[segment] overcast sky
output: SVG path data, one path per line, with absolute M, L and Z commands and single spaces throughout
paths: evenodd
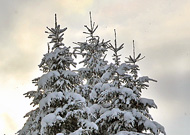
M 141 53 L 147 57 L 139 63 L 141 71 L 141 75 L 146 75 L 157 80 L 157 83 L 150 83 L 150 87 L 143 92 L 143 97 L 154 99 L 158 106 L 158 109 L 152 110 L 150 112 L 155 120 L 164 126 L 168 135 L 186 135 L 190 133 L 190 0 L 39 0 L 0 0 L 0 81 L 0 134 L 12 135 L 22 127 L 25 121 L 22 117 L 33 108 L 29 105 L 31 101 L 23 96 L 25 92 L 36 89 L 31 82 L 31 80 L 41 75 L 38 66 L 44 53 L 47 53 L 47 34 L 44 33 L 46 26 L 50 27 L 54 27 L 54 14 L 57 13 L 59 23 L 63 27 L 69 27 L 65 33 L 64 42 L 67 46 L 76 46 L 71 42 L 84 41 L 86 35 L 82 34 L 85 29 L 83 24 L 89 24 L 89 11 L 92 11 L 93 19 L 99 26 L 97 33 L 104 40 L 114 39 L 113 29 L 117 30 L 118 43 L 125 43 L 125 47 L 122 53 L 123 59 L 132 52 L 132 40 L 135 40 L 136 47 L 136 51 Z

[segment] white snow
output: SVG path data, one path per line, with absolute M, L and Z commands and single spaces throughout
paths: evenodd
M 130 69 L 130 66 L 125 63 L 123 63 L 117 68 L 116 72 L 120 75 L 124 75 L 122 74 L 126 73 L 126 71 Z
M 50 113 L 48 114 L 44 117 L 42 119 L 41 124 L 42 128 L 41 126 L 41 132 L 40 130 L 41 134 L 42 135 L 44 135 L 44 130 L 45 130 L 47 126 L 53 126 L 54 125 L 56 121 L 63 121 L 63 118 L 59 116 L 55 116 L 57 115 L 54 113 Z
M 111 110 L 109 110 L 102 114 L 99 119 L 96 120 L 96 123 L 100 122 L 102 120 L 107 120 L 108 118 L 108 121 L 114 118 L 119 117 L 119 113 L 120 114 L 123 112 L 118 108 L 114 108 Z
M 131 89 L 124 87 L 123 88 L 109 87 L 111 88 L 104 91 L 101 93 L 101 97 L 99 99 L 100 102 L 108 102 L 108 101 L 107 99 L 111 97 L 112 97 L 110 100 L 110 101 L 114 99 L 116 95 L 120 96 L 118 98 L 121 99 L 122 102 L 128 104 L 129 104 L 131 99 L 135 99 L 136 101 L 136 96 Z M 115 102 L 116 105 L 118 101 L 118 99 L 116 99 Z
M 103 82 L 108 81 L 110 79 L 111 75 L 111 71 L 108 70 L 102 75 L 101 80 Z
M 82 135 L 83 130 L 82 127 L 80 128 L 74 132 L 69 134 L 70 135 Z
M 164 134 L 165 135 L 166 135 L 165 129 L 162 125 L 155 121 L 152 122 L 156 125 L 160 132 Z
M 108 83 L 104 83 L 102 86 L 102 91 L 104 91 L 110 89 L 110 84 Z
M 48 106 L 50 106 L 51 102 L 55 100 L 61 100 L 64 96 L 62 92 L 55 92 L 48 94 L 46 97 L 41 99 L 39 103 L 39 106 L 42 111 L 43 107 Z
M 58 71 L 52 71 L 48 72 L 48 73 L 41 76 L 38 82 L 38 86 L 40 90 L 40 88 L 45 89 L 46 87 L 46 85 L 49 81 L 50 83 L 53 78 L 57 79 L 60 75 Z
M 99 112 L 102 107 L 103 106 L 96 104 L 92 104 L 94 105 L 90 106 L 90 111 L 93 115 L 95 112 Z
M 65 97 L 68 101 L 70 104 L 71 102 L 71 104 L 76 102 L 81 103 L 85 103 L 85 98 L 84 98 L 79 94 L 72 92 L 65 92 Z
M 66 70 L 62 72 L 65 78 L 74 77 L 78 76 L 77 75 L 75 72 L 67 70 Z
M 116 134 L 114 135 L 146 135 L 146 134 L 134 132 L 125 131 L 121 131 Z
M 155 100 L 144 98 L 140 98 L 139 101 L 141 103 L 145 106 L 147 106 L 157 108 L 157 106 L 154 101 Z
M 93 122 L 90 122 L 89 120 L 82 120 L 82 125 L 85 126 L 85 130 L 88 130 L 93 129 L 98 130 L 98 126 Z
M 65 135 L 62 133 L 58 133 L 55 135 Z
M 128 123 L 133 123 L 133 122 L 135 119 L 132 113 L 127 111 L 124 111 L 124 121 L 126 121 Z
M 150 129 L 153 133 L 157 135 L 158 133 L 157 127 L 153 122 L 148 119 L 144 122 L 144 125 L 146 129 Z
M 141 78 L 140 76 L 138 80 L 142 83 L 148 82 L 151 81 L 158 82 L 156 80 L 152 79 L 147 76 L 142 76 Z
M 47 125 L 52 126 L 53 126 L 53 124 L 56 120 L 56 115 L 53 113 L 51 113 L 47 115 L 42 119 L 41 123 L 42 127 L 46 127 Z

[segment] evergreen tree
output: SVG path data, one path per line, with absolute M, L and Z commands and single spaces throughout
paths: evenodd
M 99 125 L 99 130 L 101 134 L 108 135 L 112 134 L 119 135 L 139 135 L 148 134 L 147 131 L 155 135 L 157 135 L 161 132 L 165 135 L 164 127 L 155 121 L 153 119 L 149 113 L 149 108 L 155 108 L 157 107 L 153 100 L 145 98 L 141 98 L 141 94 L 142 90 L 148 87 L 147 83 L 150 81 L 156 81 L 146 76 L 140 77 L 138 75 L 139 66 L 135 63 L 142 59 L 140 54 L 135 58 L 135 50 L 133 57 L 129 55 L 128 61 L 120 64 L 120 55 L 117 53 L 123 48 L 123 44 L 117 47 L 116 36 L 116 31 L 115 33 L 115 40 L 114 45 L 110 44 L 110 49 L 114 52 L 113 56 L 114 64 L 111 64 L 110 70 L 106 72 L 103 76 L 108 76 L 105 78 L 109 78 L 109 80 L 103 82 L 104 84 L 99 88 L 105 90 L 101 92 L 99 99 L 98 97 L 99 104 L 104 104 L 105 110 L 95 122 Z M 106 73 L 109 72 L 109 74 Z
M 30 91 L 25 94 L 26 97 L 33 98 L 32 102 L 33 106 L 36 106 L 36 109 L 31 111 L 24 116 L 28 118 L 24 126 L 18 133 L 20 135 L 82 135 L 90 135 L 97 130 L 97 126 L 93 123 L 88 120 L 89 115 L 87 109 L 85 108 L 86 104 L 85 98 L 75 92 L 78 84 L 79 84 L 79 76 L 74 72 L 70 70 L 70 65 L 75 66 L 76 64 L 72 58 L 72 54 L 69 50 L 70 47 L 66 47 L 63 42 L 63 38 L 64 32 L 67 28 L 61 29 L 59 24 L 57 25 L 56 15 L 55 18 L 55 28 L 46 28 L 49 30 L 45 32 L 49 34 L 48 38 L 52 39 L 48 44 L 48 53 L 45 54 L 39 66 L 44 74 L 40 77 L 33 80 L 33 83 L 39 88 L 35 91 Z M 52 47 L 50 51 L 50 44 L 52 44 Z
M 98 98 L 100 94 L 103 89 L 102 89 L 98 87 L 102 84 L 101 82 L 101 78 L 104 73 L 105 73 L 109 66 L 107 61 L 105 60 L 106 54 L 104 53 L 108 50 L 109 42 L 109 41 L 100 40 L 100 36 L 95 36 L 95 33 L 99 25 L 95 25 L 95 22 L 92 22 L 91 12 L 90 14 L 90 26 L 85 25 L 84 27 L 87 29 L 87 32 L 83 32 L 83 33 L 88 35 L 85 42 L 78 42 L 76 43 L 78 46 L 74 48 L 74 53 L 76 54 L 82 55 L 83 59 L 80 63 L 84 64 L 83 65 L 83 68 L 78 69 L 78 73 L 80 77 L 81 81 L 81 85 L 78 89 L 78 93 L 81 93 L 85 98 L 91 115 L 90 120 L 95 123 L 95 122 L 100 116 L 100 115 L 104 109 L 101 104 L 98 104 Z M 96 135 L 100 134 L 99 130 L 95 135 Z
M 95 25 L 95 22 L 92 22 L 91 13 L 90 14 L 90 26 L 85 25 L 84 27 L 87 29 L 87 32 L 82 32 L 88 35 L 85 42 L 80 42 L 74 43 L 78 45 L 77 47 L 74 47 L 74 54 L 77 54 L 82 55 L 83 59 L 80 63 L 84 64 L 83 65 L 83 68 L 78 69 L 79 77 L 80 75 L 82 85 L 81 86 L 79 89 L 79 93 L 81 93 L 85 98 L 88 102 L 89 106 L 97 102 L 97 94 L 101 91 L 97 90 L 93 91 L 95 85 L 101 82 L 101 76 L 104 74 L 108 67 L 107 64 L 108 63 L 105 59 L 106 55 L 105 53 L 107 50 L 109 41 L 106 41 L 106 42 L 103 40 L 100 41 L 100 37 L 99 36 L 95 36 L 94 34 L 98 27 L 98 25 Z

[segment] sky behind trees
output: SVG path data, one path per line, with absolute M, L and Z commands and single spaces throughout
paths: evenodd
M 150 98 L 154 99 L 159 108 L 151 111 L 153 118 L 164 126 L 168 135 L 188 134 L 190 131 L 190 107 L 189 103 L 190 97 L 190 27 L 190 2 L 187 0 L 162 0 L 158 1 L 146 0 L 53 0 L 30 1 L 22 0 L 9 0 L 11 1 L 0 0 L 0 35 L 0 55 L 1 59 L 0 64 L 0 90 L 1 94 L 0 99 L 0 134 L 13 134 L 22 127 L 25 121 L 22 117 L 31 109 L 30 104 L 30 100 L 26 99 L 22 94 L 30 90 L 36 89 L 31 82 L 31 80 L 41 75 L 38 66 L 44 53 L 47 53 L 47 34 L 44 33 L 46 26 L 50 27 L 54 26 L 54 14 L 57 13 L 59 23 L 63 27 L 68 27 L 64 37 L 64 42 L 66 46 L 76 46 L 71 42 L 84 41 L 86 35 L 82 33 L 85 29 L 83 26 L 89 23 L 89 11 L 92 12 L 93 19 L 99 26 L 96 34 L 107 40 L 111 39 L 113 44 L 114 34 L 113 29 L 117 30 L 117 38 L 118 43 L 125 43 L 122 53 L 123 59 L 132 53 L 132 40 L 135 40 L 136 50 L 147 57 L 139 63 L 142 75 L 146 75 L 157 80 L 157 83 L 150 83 L 149 89 L 143 92 L 144 97 Z M 111 59 L 108 54 L 108 59 Z

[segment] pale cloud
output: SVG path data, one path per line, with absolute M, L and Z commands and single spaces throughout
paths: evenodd
M 86 14 L 86 10 L 90 9 L 90 8 L 92 5 L 94 0 L 55 0 L 55 3 L 56 1 L 58 5 L 65 11 L 62 12 L 66 11 L 67 13 L 67 14 L 71 15 L 72 13 L 72 16 L 74 12 L 74 14 L 77 13 Z
M 3 121 L 3 124 L 1 124 L 1 128 L 4 127 L 2 128 L 7 128 L 5 129 L 12 131 L 10 132 L 15 132 L 15 129 L 16 131 L 18 127 L 17 126 L 17 125 L 12 117 L 6 113 L 5 113 L 1 115 L 0 116 L 0 120 Z M 3 134 L 2 130 L 1 133 L 2 134 Z M 5 130 L 4 132 L 6 132 Z
M 10 78 L 4 82 L 0 81 L 1 95 L 3 95 L 0 99 L 0 108 L 1 106 L 0 113 L 0 134 L 4 134 L 9 135 L 15 134 L 23 125 L 26 119 L 23 118 L 24 115 L 30 110 L 32 110 L 32 107 L 30 106 L 29 105 L 31 101 L 32 100 L 26 99 L 23 95 L 23 93 L 30 90 L 34 90 L 35 88 L 31 83 L 27 83 L 32 81 L 28 78 L 25 78 L 25 80 L 15 79 Z M 34 76 L 37 74 L 33 73 L 33 74 Z

